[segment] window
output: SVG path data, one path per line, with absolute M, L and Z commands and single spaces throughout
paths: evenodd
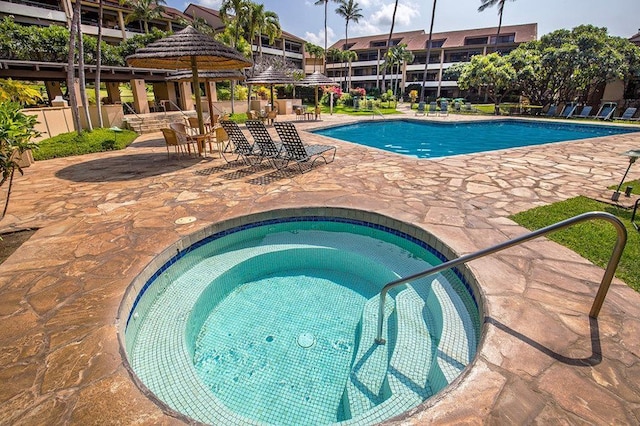
M 374 61 L 378 59 L 378 52 L 376 51 L 365 51 L 363 52 L 358 52 L 358 61 Z
M 275 38 L 273 43 L 269 43 L 269 37 L 263 36 L 261 38 L 263 48 L 264 47 L 268 47 L 281 48 L 281 40 L 277 39 L 276 40 Z
M 466 38 L 464 44 L 467 45 L 480 45 L 487 44 L 488 40 L 488 37 L 477 37 L 473 38 Z
M 343 45 L 343 49 L 341 50 L 348 50 L 355 45 L 355 43 L 351 43 L 348 45 Z
M 401 41 L 401 39 L 392 39 L 390 42 L 390 46 L 397 46 Z
M 515 34 L 507 34 L 503 35 L 501 34 L 498 38 L 497 44 L 507 43 L 513 43 L 515 40 Z M 496 36 L 492 36 L 490 40 L 490 44 L 496 44 Z
M 434 48 L 441 48 L 446 40 L 447 39 L 443 39 L 439 40 L 432 40 L 431 43 L 431 47 Z M 428 40 L 425 45 L 428 47 Z
M 386 41 L 372 41 L 370 44 L 371 47 L 385 47 L 386 45 Z
M 285 50 L 289 52 L 300 53 L 302 52 L 302 45 L 298 43 L 286 40 L 285 41 Z

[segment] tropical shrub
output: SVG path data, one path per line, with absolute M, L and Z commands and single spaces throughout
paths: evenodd
M 41 134 L 35 128 L 37 122 L 35 117 L 22 113 L 20 104 L 13 102 L 1 102 L 0 107 L 0 187 L 7 182 L 9 183 L 4 208 L 1 217 L 5 216 L 8 207 L 14 175 L 16 170 L 23 174 L 20 162 L 23 153 L 28 150 L 36 148 L 35 144 L 30 141 Z

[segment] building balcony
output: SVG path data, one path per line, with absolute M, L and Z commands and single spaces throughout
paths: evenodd
M 20 3 L 16 3 L 5 1 L 0 1 L 0 12 L 9 15 L 27 17 L 36 20 L 41 20 L 55 22 L 61 22 L 66 23 L 67 21 L 65 13 L 59 10 L 55 10 L 49 7 L 45 4 L 40 4 L 36 2 L 29 2 L 21 1 Z

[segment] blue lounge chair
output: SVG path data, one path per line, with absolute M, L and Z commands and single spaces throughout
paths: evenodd
M 576 110 L 577 108 L 577 104 L 571 103 L 565 105 L 560 115 L 560 117 L 565 118 L 571 118 L 571 117 Z
M 594 117 L 597 119 L 607 120 L 611 119 L 612 116 L 616 108 L 617 104 L 615 103 L 608 102 L 603 104 L 598 112 Z
M 415 115 L 422 115 L 424 116 L 426 112 L 425 107 L 425 102 L 419 102 L 418 105 Z
M 222 120 L 220 124 L 227 134 L 229 138 L 229 142 L 225 148 L 220 152 L 227 163 L 231 162 L 225 155 L 225 153 L 235 154 L 237 156 L 235 160 L 242 159 L 244 163 L 250 166 L 259 164 L 264 157 L 261 153 L 259 149 L 249 142 L 239 127 L 238 124 L 232 121 Z
M 435 102 L 430 102 L 429 106 L 428 115 L 432 115 L 430 114 L 436 115 L 437 113 L 437 103 Z
M 592 110 L 592 106 L 587 106 L 589 105 L 585 106 L 584 106 L 579 114 L 576 114 L 572 116 L 575 118 L 589 118 L 590 114 Z
M 612 119 L 617 120 L 625 120 L 629 121 L 636 120 L 640 120 L 640 118 L 633 118 L 633 117 L 637 110 L 637 108 L 632 107 L 628 107 L 620 117 L 615 117 Z
M 558 107 L 554 104 L 550 105 L 549 109 L 546 114 L 547 117 L 552 117 L 556 116 L 557 108 Z
M 443 115 L 448 116 L 449 113 L 448 108 L 448 102 L 446 101 L 441 101 L 439 115 Z
M 301 173 L 306 172 L 302 165 L 306 165 L 306 171 L 310 170 L 318 159 L 322 158 L 325 163 L 329 163 L 334 160 L 336 152 L 336 147 L 334 146 L 316 144 L 312 145 L 307 145 L 303 143 L 294 125 L 289 122 L 275 122 L 274 125 L 284 147 L 284 151 L 280 154 L 279 158 L 283 159 L 285 162 L 282 168 L 286 167 L 288 163 L 292 161 L 297 164 Z

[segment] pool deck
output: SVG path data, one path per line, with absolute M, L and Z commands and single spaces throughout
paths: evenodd
M 126 150 L 37 162 L 16 177 L 7 216 L 0 222 L 0 232 L 31 227 L 40 229 L 0 267 L 0 424 L 132 424 L 151 425 L 184 423 L 164 412 L 140 390 L 124 366 L 117 338 L 116 316 L 121 299 L 129 284 L 156 255 L 180 238 L 218 221 L 273 209 L 303 207 L 346 207 L 376 212 L 426 229 L 462 256 L 527 232 L 507 217 L 516 212 L 581 195 L 606 199 L 612 194 L 606 187 L 618 183 L 629 161 L 618 153 L 640 147 L 640 133 L 436 159 L 416 159 L 303 133 L 309 143 L 330 143 L 338 146 L 336 161 L 305 174 L 226 165 L 221 158 L 168 158 L 161 134 L 143 135 Z M 640 295 L 615 279 L 596 322 L 587 316 L 604 271 L 564 247 L 542 238 L 505 251 L 470 263 L 485 295 L 484 338 L 473 366 L 452 387 L 388 424 L 640 424 Z M 301 130 L 355 119 L 323 115 L 323 122 L 296 122 Z M 445 118 L 419 117 L 426 120 L 452 121 L 479 117 L 451 115 Z M 193 215 L 197 221 L 179 226 L 175 219 Z M 630 178 L 638 177 L 638 165 L 630 171 Z

